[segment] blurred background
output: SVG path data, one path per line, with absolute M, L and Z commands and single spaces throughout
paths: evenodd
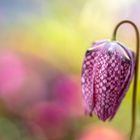
M 110 39 L 115 25 L 120 21 L 126 19 L 134 21 L 140 29 L 140 0 L 110 0 L 106 1 L 102 0 L 27 0 L 0 0 L 0 85 L 0 140 L 124 140 L 129 134 L 131 122 L 131 106 L 132 84 L 120 108 L 113 121 L 103 123 L 95 116 L 91 118 L 84 116 L 84 110 L 82 101 L 81 84 L 81 79 L 80 81 L 82 62 L 86 49 L 89 48 L 94 41 L 102 39 Z M 130 48 L 135 51 L 135 33 L 133 29 L 130 25 L 124 25 L 120 28 L 117 36 L 118 40 L 122 42 Z M 140 139 L 140 95 L 139 93 L 137 103 L 137 119 L 136 140 Z M 140 88 L 139 88 L 138 93 L 140 92 Z

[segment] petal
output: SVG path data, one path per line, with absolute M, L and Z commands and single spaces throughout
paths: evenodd
M 96 66 L 96 70 L 94 78 L 95 79 L 93 83 L 94 87 L 93 91 L 94 93 L 94 99 L 95 97 L 94 104 L 95 104 L 94 109 L 95 114 L 102 120 L 104 121 L 110 117 L 114 115 L 117 109 L 120 104 L 119 99 L 120 101 L 120 97 L 124 97 L 125 93 L 126 94 L 126 90 L 125 91 L 125 92 L 122 92 L 122 89 L 126 89 L 126 86 L 128 84 L 126 84 L 129 79 L 131 71 L 131 58 L 129 61 L 129 57 L 122 51 L 122 49 L 119 44 L 113 42 L 109 42 L 100 50 L 100 54 L 101 54 L 98 60 L 98 64 Z
M 111 121 L 113 119 L 120 105 L 128 90 L 132 80 L 135 68 L 135 53 L 125 47 L 119 43 L 118 43 L 125 51 L 129 57 L 130 61 L 130 71 L 126 77 L 123 85 L 122 86 L 121 90 L 120 91 L 120 96 L 118 100 L 118 102 L 115 108 L 116 108 L 112 115 L 110 119 Z
M 89 48 L 86 53 L 82 68 L 82 79 L 81 77 L 82 87 L 83 96 L 85 107 L 85 113 L 89 114 L 90 115 L 91 115 L 93 110 L 94 104 L 94 93 L 93 89 L 94 89 L 93 85 L 94 77 L 96 69 L 96 59 L 97 59 L 99 55 L 100 45 L 101 45 L 106 42 L 102 41 L 104 42 L 97 42 L 93 44 L 92 48 Z

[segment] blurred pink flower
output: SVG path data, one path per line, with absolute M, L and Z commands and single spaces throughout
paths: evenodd
M 3 92 L 3 94 L 7 92 L 11 92 L 9 93 L 14 94 L 15 92 L 16 91 L 20 89 L 24 81 L 25 73 L 25 68 L 22 61 L 20 60 L 18 55 L 13 52 L 9 51 L 3 51 L 5 52 L 1 52 L 0 57 L 0 90 L 2 94 Z
M 92 126 L 87 128 L 82 132 L 83 133 L 79 136 L 81 137 L 77 139 L 80 140 L 126 140 L 125 136 L 120 132 L 117 130 L 113 128 L 109 127 L 102 126 L 98 126 L 94 127 L 96 126 Z
M 0 98 L 4 101 L 8 108 L 15 112 L 21 113 L 21 111 L 19 110 L 23 109 L 23 107 L 27 106 L 33 102 L 35 102 L 44 99 L 44 97 L 46 93 L 46 88 L 45 83 L 43 80 L 43 78 L 40 73 L 35 70 L 37 69 L 31 69 L 33 68 L 26 64 L 25 57 L 18 52 L 6 49 L 2 50 L 1 49 L 0 58 Z
M 20 60 L 18 55 L 13 51 L 9 50 L 1 50 L 0 57 L 0 96 L 3 101 L 10 107 L 14 106 L 17 103 L 19 96 L 16 95 L 18 95 L 17 92 L 19 92 L 24 82 L 25 78 L 25 68 L 22 61 Z
M 57 140 L 61 139 L 67 135 L 67 132 L 69 128 L 70 122 L 70 120 L 66 112 L 65 113 L 65 108 L 63 109 L 57 104 L 56 103 L 52 103 L 40 102 L 27 109 L 24 113 L 24 118 L 26 122 L 26 123 L 32 131 L 37 137 L 40 135 L 40 137 L 44 137 L 45 136 L 50 140 Z
M 76 76 L 69 75 L 71 76 L 69 76 L 63 75 L 59 77 L 54 81 L 54 84 L 53 91 L 56 97 L 56 101 L 61 105 L 63 106 L 61 107 L 65 107 L 65 110 L 70 114 L 68 115 L 75 116 L 83 115 L 83 110 L 82 112 L 83 108 L 82 99 L 80 87 L 80 80 L 77 79 L 81 79 Z

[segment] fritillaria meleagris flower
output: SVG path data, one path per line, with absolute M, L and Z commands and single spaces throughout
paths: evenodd
M 135 62 L 135 56 L 133 52 L 119 43 L 120 42 L 112 41 L 103 40 L 105 41 L 100 41 L 93 44 L 92 48 L 88 49 L 85 56 L 82 69 L 82 87 L 83 97 L 85 105 L 85 110 L 87 114 L 92 115 L 92 113 L 95 113 L 100 119 L 104 121 L 108 119 L 112 119 L 114 116 L 128 89 L 133 77 Z

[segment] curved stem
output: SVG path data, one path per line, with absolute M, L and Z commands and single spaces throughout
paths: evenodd
M 138 76 L 139 60 L 139 54 L 140 50 L 139 45 L 140 41 L 139 40 L 139 32 L 137 26 L 132 22 L 128 20 L 123 20 L 125 21 L 120 21 L 122 22 L 118 23 L 114 30 L 113 35 L 113 36 L 112 40 L 116 40 L 116 36 L 118 28 L 122 25 L 122 24 L 127 23 L 133 26 L 135 30 L 136 36 L 136 61 L 135 70 L 134 81 L 133 90 L 132 105 L 132 116 L 131 129 L 130 136 L 130 140 L 132 140 L 135 132 L 136 116 L 136 105 L 137 89 Z

